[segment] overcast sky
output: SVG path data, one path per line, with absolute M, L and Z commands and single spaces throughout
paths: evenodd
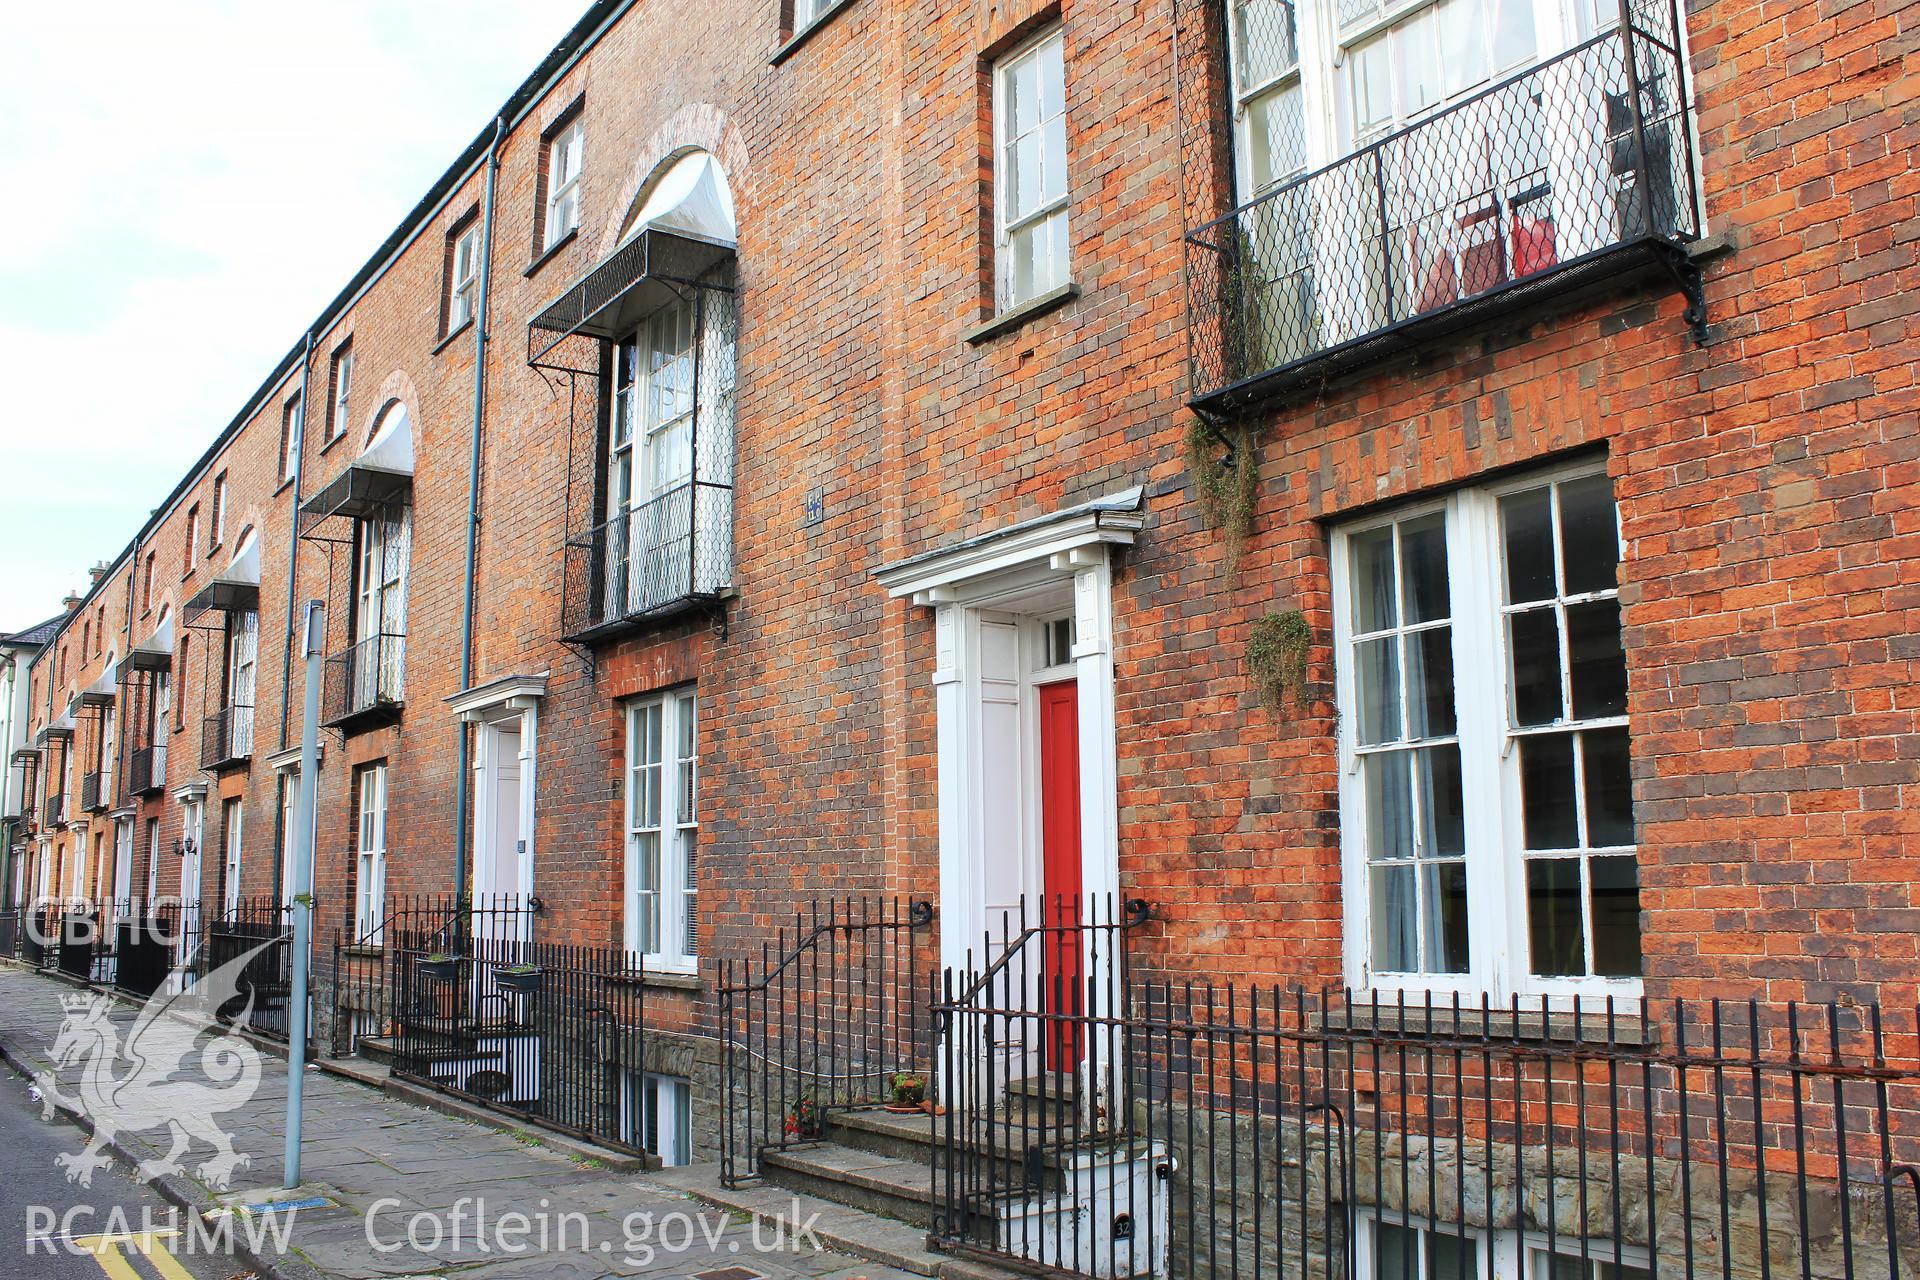
M 116 555 L 312 320 L 585 9 L 585 0 L 85 0 L 79 3 L 0 3 L 0 284 L 0 629 L 24 627 L 57 611 L 62 593 L 85 586 L 87 565 Z

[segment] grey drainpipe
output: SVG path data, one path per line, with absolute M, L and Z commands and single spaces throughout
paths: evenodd
M 295 617 L 298 528 L 304 473 L 308 460 L 304 441 L 311 407 L 308 398 L 315 330 L 310 328 L 305 337 L 302 358 L 299 434 L 299 461 L 293 481 L 293 496 L 287 557 L 286 634 L 283 646 L 283 672 L 279 735 L 279 747 L 283 752 L 288 746 L 288 723 L 290 704 L 291 664 L 297 630 Z
M 465 691 L 471 684 L 475 604 L 477 533 L 479 525 L 480 477 L 487 349 L 489 339 L 492 236 L 500 145 L 506 129 L 503 115 L 496 118 L 494 136 L 488 152 L 482 228 L 482 251 L 475 319 L 475 365 L 471 439 L 469 506 L 467 517 L 459 689 Z M 470 781 L 470 728 L 463 720 L 456 725 L 457 754 L 454 892 L 462 896 L 467 889 L 469 827 L 467 821 Z

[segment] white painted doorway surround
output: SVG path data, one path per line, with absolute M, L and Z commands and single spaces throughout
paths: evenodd
M 511 896 L 524 902 L 533 896 L 535 880 L 535 796 L 539 706 L 545 694 L 545 673 L 534 676 L 512 676 L 469 689 L 448 699 L 449 704 L 471 726 L 475 737 L 473 807 L 473 887 L 476 903 Z M 513 941 L 531 940 L 531 913 L 523 908 L 506 920 L 481 914 L 475 933 Z
M 874 575 L 891 595 L 933 610 L 936 657 L 929 677 L 936 691 L 940 874 L 939 908 L 942 964 L 957 971 L 998 958 L 982 954 L 985 937 L 1001 937 L 1001 914 L 1027 895 L 1031 917 L 1040 887 L 1041 846 L 1034 674 L 1041 670 L 1077 681 L 1081 893 L 1096 902 L 1119 901 L 1110 549 L 1131 544 L 1144 522 L 1142 488 L 1135 488 L 883 567 Z M 1034 657 L 1045 622 L 1071 616 L 1074 636 L 1069 663 L 1052 666 Z

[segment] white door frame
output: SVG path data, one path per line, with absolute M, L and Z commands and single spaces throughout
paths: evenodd
M 533 896 L 536 882 L 536 822 L 535 809 L 539 706 L 545 691 L 545 673 L 535 676 L 514 676 L 469 689 L 446 700 L 474 733 L 472 827 L 472 887 L 477 901 L 480 894 L 515 894 L 526 900 Z M 519 773 L 519 874 L 515 886 L 489 884 L 494 860 L 493 783 L 497 773 L 502 731 L 517 731 L 519 738 L 516 756 Z M 518 914 L 523 941 L 531 937 L 531 911 Z

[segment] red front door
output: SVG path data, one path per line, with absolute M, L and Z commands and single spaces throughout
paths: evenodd
M 1084 1001 L 1081 989 L 1081 943 L 1075 926 L 1080 920 L 1082 880 L 1077 682 L 1069 680 L 1039 686 L 1040 752 L 1043 865 L 1043 921 L 1049 928 L 1044 949 L 1042 1009 L 1051 1014 L 1079 1014 Z M 1050 1031 L 1043 1039 L 1046 1070 L 1070 1070 L 1080 1059 L 1079 1029 L 1071 1023 L 1049 1023 Z

